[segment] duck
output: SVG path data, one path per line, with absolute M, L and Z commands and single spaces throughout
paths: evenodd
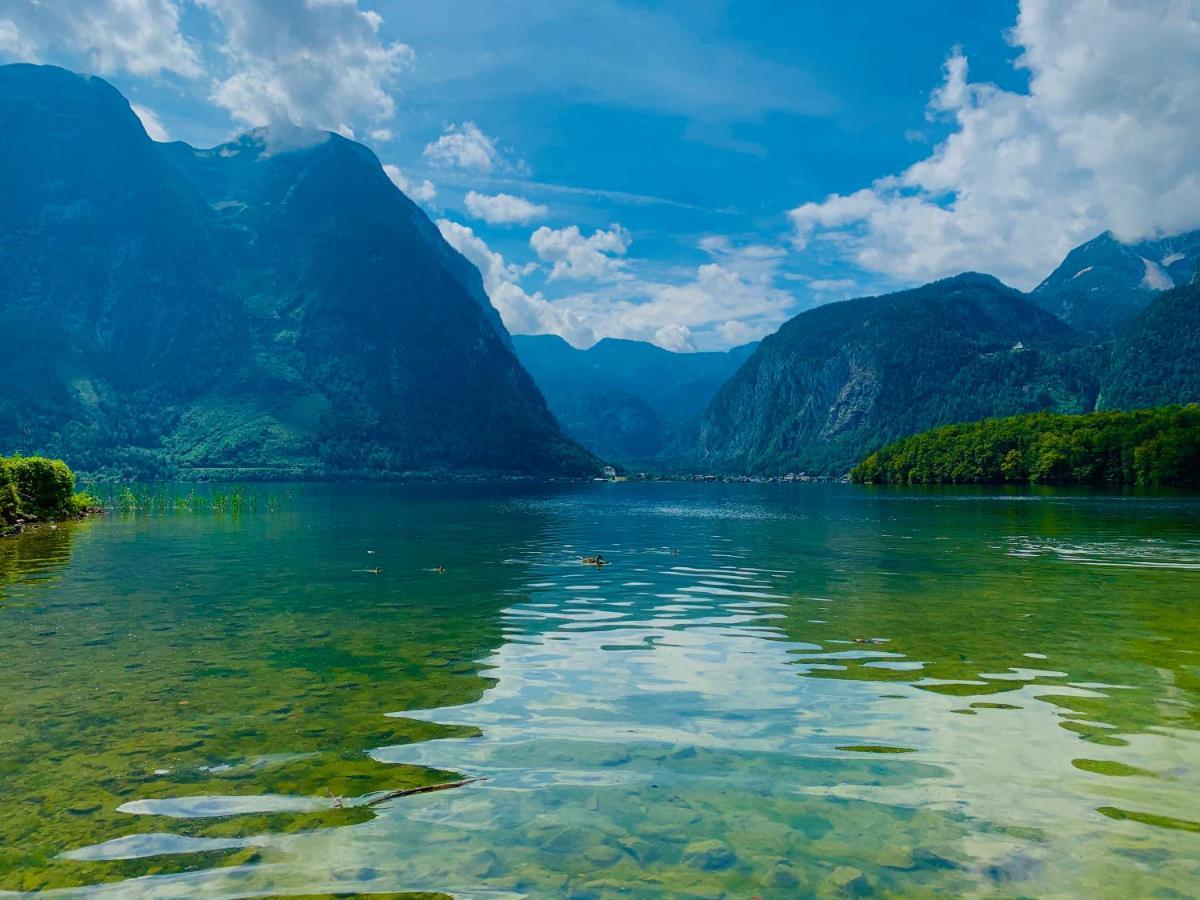
M 595 556 L 583 557 L 581 560 L 582 564 L 600 567 L 609 563 L 602 555 L 598 554 Z

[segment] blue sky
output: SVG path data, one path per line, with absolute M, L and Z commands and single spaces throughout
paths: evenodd
M 1029 289 L 1073 246 L 1110 227 L 1127 240 L 1197 227 L 1197 210 L 1197 8 L 1174 0 L 1026 0 L 820 3 L 710 2 L 402 3 L 391 0 L 55 0 L 0 0 L 0 58 L 49 62 L 104 75 L 128 96 L 154 136 L 209 147 L 250 126 L 290 123 L 342 131 L 371 146 L 399 185 L 424 206 L 449 240 L 480 267 L 494 302 L 514 332 L 554 331 L 583 346 L 606 335 L 646 339 L 680 350 L 723 347 L 760 337 L 812 304 L 911 285 L 966 269 L 989 271 Z

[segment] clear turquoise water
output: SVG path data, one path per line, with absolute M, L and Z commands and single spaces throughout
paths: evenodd
M 286 511 L 243 515 L 114 516 L 0 542 L 0 782 L 9 807 L 0 825 L 0 889 L 48 888 L 104 896 L 205 896 L 420 891 L 466 896 L 798 896 L 802 895 L 1197 896 L 1200 886 L 1200 498 L 882 490 L 847 486 L 603 484 L 583 486 L 430 487 L 306 486 Z M 381 791 L 471 777 L 486 779 L 458 788 L 370 803 Z M 579 559 L 599 551 L 612 563 L 599 571 Z

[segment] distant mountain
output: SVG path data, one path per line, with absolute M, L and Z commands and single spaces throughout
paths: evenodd
M 1072 250 L 1056 270 L 1029 295 L 1033 301 L 1076 327 L 1105 335 L 1144 309 L 1159 292 L 1188 282 L 1200 258 L 1200 230 L 1178 236 L 1128 245 L 1120 243 L 1111 234 L 1106 233 Z
M 1100 399 L 1100 407 L 1107 409 L 1129 409 L 1169 404 L 1200 402 L 1200 283 L 1193 283 L 1159 294 L 1147 308 L 1118 333 Z
M 829 304 L 802 313 L 768 336 L 711 402 L 694 433 L 677 447 L 684 468 L 765 474 L 790 472 L 840 473 L 888 441 L 941 424 L 1041 410 L 1080 412 L 1092 409 L 1098 387 L 1099 359 L 1076 330 L 989 275 L 965 274 L 908 291 Z
M 561 433 L 534 383 L 521 366 L 474 267 L 445 243 L 424 213 L 393 186 L 369 149 L 330 133 L 256 132 L 209 150 L 151 142 L 125 99 L 106 82 L 51 67 L 0 66 L 0 206 L 0 452 L 42 452 L 66 458 L 76 469 L 143 476 L 183 474 L 288 476 L 389 475 L 407 472 L 587 473 L 597 462 Z
M 541 389 L 550 408 L 569 435 L 602 458 L 623 462 L 645 460 L 661 452 L 681 426 L 698 415 L 757 344 L 749 344 L 724 352 L 675 353 L 645 342 L 605 338 L 587 350 L 579 350 L 555 335 L 521 336 L 514 336 L 516 353 Z

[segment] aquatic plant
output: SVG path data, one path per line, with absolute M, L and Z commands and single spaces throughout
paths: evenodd
M 291 511 L 294 505 L 295 493 L 291 488 L 276 492 L 271 492 L 262 497 L 257 489 L 237 485 L 217 488 L 202 493 L 191 487 L 185 492 L 173 486 L 154 485 L 124 485 L 119 488 L 111 487 L 102 504 L 106 508 L 124 514 L 163 515 L 197 514 L 205 513 L 237 517 L 245 513 L 257 513 L 261 509 L 273 514 Z

